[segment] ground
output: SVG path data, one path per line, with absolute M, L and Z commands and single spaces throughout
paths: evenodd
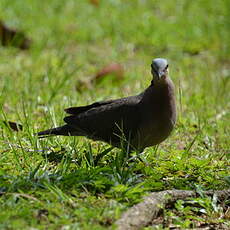
M 108 0 L 94 1 L 56 0 L 44 1 L 32 0 L 16 1 L 0 0 L 0 19 L 10 27 L 22 30 L 32 41 L 31 49 L 22 51 L 12 47 L 0 47 L 1 128 L 0 171 L 0 229 L 103 229 L 114 228 L 114 223 L 125 210 L 142 200 L 144 196 L 151 192 L 172 189 L 195 190 L 200 192 L 212 189 L 219 190 L 229 188 L 230 182 L 229 166 L 230 102 L 229 86 L 230 72 L 230 59 L 229 4 L 227 0 L 219 1 L 186 1 Z M 169 59 L 170 75 L 176 87 L 178 118 L 175 130 L 167 140 L 157 147 L 147 148 L 139 158 L 133 153 L 134 159 L 127 166 L 124 152 L 103 143 L 77 137 L 60 137 L 38 140 L 34 133 L 41 130 L 63 124 L 64 108 L 76 105 L 82 105 L 104 99 L 111 99 L 139 93 L 149 85 L 151 80 L 150 67 L 152 58 L 163 57 Z M 166 207 L 160 218 L 145 229 L 193 228 L 203 226 L 230 226 L 229 200 L 220 203 L 213 197 L 202 196 L 188 201 L 179 200 L 171 207 Z M 100 69 L 112 63 L 118 63 L 124 67 L 124 75 L 120 78 L 111 75 L 98 82 L 87 83 Z M 7 120 L 23 125 L 23 131 L 16 132 L 6 125 Z

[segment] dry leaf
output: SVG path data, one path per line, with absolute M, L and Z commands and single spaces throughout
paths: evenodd
M 90 0 L 90 3 L 96 6 L 99 6 L 99 0 Z
M 112 76 L 112 81 L 117 81 L 115 82 L 122 80 L 124 76 L 124 69 L 122 65 L 117 63 L 113 63 L 104 67 L 99 71 L 92 77 L 91 78 L 79 79 L 77 81 L 75 87 L 78 92 L 83 92 L 84 90 L 91 89 L 95 86 L 95 84 L 99 83 L 108 76 Z
M 23 126 L 20 124 L 10 121 L 3 121 L 3 123 L 13 130 L 19 132 L 17 131 L 22 131 L 23 130 Z
M 124 73 L 124 69 L 122 65 L 117 63 L 113 63 L 108 65 L 103 68 L 97 73 L 96 74 L 93 80 L 97 80 L 96 81 L 100 80 L 104 77 L 108 75 L 112 75 L 116 77 L 117 80 L 119 80 L 123 79 Z
M 19 31 L 18 30 L 7 27 L 1 20 L 0 23 L 0 41 L 3 46 L 12 46 L 17 47 L 24 50 L 25 49 L 29 49 L 30 47 L 31 41 L 27 38 L 26 37 L 23 32 Z

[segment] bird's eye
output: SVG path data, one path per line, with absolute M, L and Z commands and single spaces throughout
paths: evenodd
M 165 69 L 168 69 L 168 65 L 167 65 Z

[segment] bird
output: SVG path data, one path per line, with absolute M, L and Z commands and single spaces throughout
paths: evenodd
M 129 146 L 130 151 L 142 151 L 147 147 L 158 145 L 168 137 L 175 126 L 177 114 L 176 114 L 175 87 L 169 75 L 169 68 L 168 61 L 163 58 L 154 58 L 151 64 L 151 70 L 152 78 L 150 86 L 138 95 L 121 98 L 113 100 L 100 101 L 85 106 L 71 107 L 64 110 L 69 115 L 64 118 L 65 125 L 58 127 L 36 133 L 40 137 L 45 137 L 58 135 L 67 136 L 85 136 L 90 139 L 97 141 L 103 141 L 110 144 L 111 146 L 121 148 Z

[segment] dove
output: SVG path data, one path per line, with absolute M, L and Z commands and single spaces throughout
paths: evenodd
M 157 58 L 152 61 L 151 66 L 152 80 L 150 86 L 138 95 L 126 97 L 114 100 L 100 101 L 86 106 L 72 107 L 65 109 L 65 113 L 70 114 L 64 118 L 65 125 L 58 127 L 49 129 L 44 131 L 38 132 L 38 136 L 45 137 L 57 135 L 68 136 L 86 136 L 86 137 L 96 141 L 104 141 L 115 147 L 121 148 L 128 145 L 131 150 L 138 151 L 142 151 L 147 147 L 153 146 L 159 144 L 169 136 L 175 126 L 176 120 L 176 106 L 174 89 L 174 85 L 169 76 L 169 66 L 167 60 L 163 58 Z

